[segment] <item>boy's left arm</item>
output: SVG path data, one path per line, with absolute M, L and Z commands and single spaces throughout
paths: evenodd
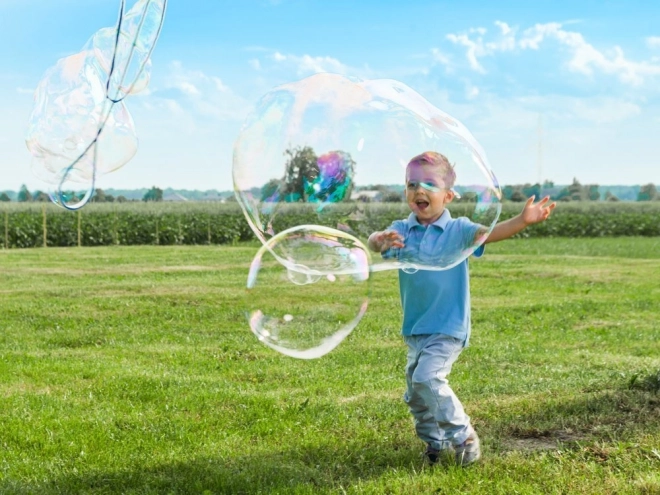
M 495 242 L 507 239 L 513 236 L 531 225 L 545 221 L 549 216 L 556 205 L 555 201 L 549 204 L 550 199 L 548 195 L 535 204 L 534 202 L 535 196 L 531 196 L 526 202 L 522 211 L 519 215 L 508 220 L 498 223 L 493 229 L 485 241 L 485 243 Z M 478 232 L 477 236 L 486 234 L 484 232 Z

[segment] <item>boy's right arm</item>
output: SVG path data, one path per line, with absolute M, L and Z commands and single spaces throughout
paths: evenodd
M 404 246 L 403 237 L 397 232 L 393 230 L 386 230 L 372 233 L 368 240 L 368 248 L 374 252 L 383 252 L 393 247 L 396 248 L 403 248 Z

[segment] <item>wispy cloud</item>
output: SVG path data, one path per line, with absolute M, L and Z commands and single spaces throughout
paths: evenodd
M 168 73 L 160 87 L 155 88 L 144 98 L 143 103 L 146 107 L 154 110 L 159 109 L 179 118 L 188 118 L 178 123 L 187 123 L 186 128 L 191 132 L 199 127 L 196 123 L 199 118 L 209 118 L 221 120 L 242 120 L 245 116 L 251 105 L 243 98 L 226 85 L 221 78 L 201 71 L 187 68 L 179 61 L 172 61 L 168 68 Z
M 642 85 L 649 79 L 660 75 L 660 64 L 654 57 L 647 60 L 633 60 L 628 58 L 620 46 L 614 46 L 606 50 L 599 49 L 585 39 L 580 32 L 566 29 L 562 23 L 553 22 L 537 24 L 521 31 L 518 27 L 513 27 L 502 21 L 494 21 L 498 31 L 489 38 L 485 37 L 490 33 L 484 28 L 474 28 L 462 33 L 449 33 L 446 38 L 452 44 L 465 48 L 465 57 L 470 68 L 475 72 L 483 74 L 488 72 L 482 61 L 486 58 L 508 52 L 519 52 L 527 50 L 538 50 L 552 42 L 562 47 L 568 55 L 563 66 L 572 72 L 588 76 L 603 74 L 615 76 L 624 84 L 636 87 Z M 648 47 L 655 48 L 660 47 L 660 37 L 649 37 L 645 39 Z
M 248 61 L 249 65 L 255 70 L 267 73 L 275 73 L 279 74 L 279 78 L 283 80 L 306 77 L 314 74 L 326 72 L 359 77 L 368 78 L 373 76 L 373 72 L 368 66 L 360 67 L 353 67 L 344 63 L 336 57 L 325 55 L 319 55 L 287 53 L 277 50 L 269 50 L 265 55 L 253 58 Z
M 279 52 L 275 52 L 272 57 L 275 62 L 282 64 L 286 64 L 290 67 L 295 68 L 297 75 L 301 76 L 325 72 L 331 72 L 344 74 L 348 72 L 348 67 L 335 58 L 327 56 L 312 56 L 307 54 L 301 55 L 283 54 Z

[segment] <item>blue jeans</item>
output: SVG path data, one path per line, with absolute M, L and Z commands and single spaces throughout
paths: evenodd
M 408 348 L 406 371 L 407 390 L 403 399 L 408 405 L 414 418 L 417 436 L 433 448 L 439 450 L 463 443 L 473 431 L 469 417 L 465 412 L 461 403 L 450 387 L 447 378 L 455 361 L 463 350 L 463 341 L 445 334 L 403 336 Z

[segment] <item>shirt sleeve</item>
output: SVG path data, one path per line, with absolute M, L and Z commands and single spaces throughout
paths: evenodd
M 460 218 L 461 223 L 461 227 L 463 235 L 463 240 L 465 248 L 472 248 L 474 244 L 474 239 L 479 229 L 484 226 L 476 223 L 465 217 Z M 485 250 L 485 242 L 481 244 L 473 251 L 472 256 L 480 257 L 484 254 Z

